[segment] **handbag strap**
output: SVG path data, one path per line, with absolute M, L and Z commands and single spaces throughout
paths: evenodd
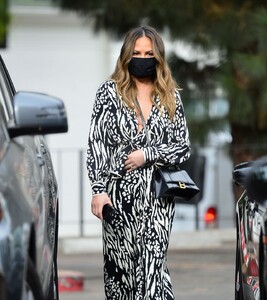
M 136 101 L 137 107 L 139 111 L 143 125 L 147 140 L 148 146 L 151 147 L 150 139 L 148 133 L 148 131 L 146 125 L 145 119 L 141 109 L 141 107 L 137 98 L 136 97 Z

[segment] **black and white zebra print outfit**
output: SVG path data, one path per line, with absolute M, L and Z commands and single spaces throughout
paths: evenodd
M 117 94 L 115 81 L 109 80 L 101 85 L 97 92 L 91 122 L 87 154 L 87 166 L 93 194 L 108 193 L 115 209 L 116 213 L 111 223 L 103 222 L 103 243 L 105 292 L 107 300 L 169 300 L 174 299 L 171 282 L 166 262 L 166 257 L 174 211 L 174 202 L 164 199 L 156 199 L 151 185 L 153 172 L 156 163 L 167 164 L 176 164 L 182 162 L 188 158 L 190 149 L 188 132 L 181 100 L 177 90 L 175 95 L 177 107 L 175 117 L 175 122 L 171 122 L 164 108 L 161 113 L 154 104 L 147 121 L 147 127 L 151 141 L 151 148 L 147 144 L 146 135 L 143 129 L 139 132 L 137 130 L 138 126 L 136 112 L 125 106 Z M 123 169 L 126 156 L 133 149 L 142 149 L 144 153 L 146 162 L 145 166 L 126 173 Z M 154 100 L 159 104 L 160 98 Z

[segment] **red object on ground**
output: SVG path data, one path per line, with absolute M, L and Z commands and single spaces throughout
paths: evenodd
M 59 292 L 64 292 L 83 291 L 84 287 L 84 278 L 82 273 L 73 271 L 58 271 L 58 286 Z

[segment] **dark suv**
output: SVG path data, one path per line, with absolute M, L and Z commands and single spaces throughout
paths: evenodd
M 51 300 L 58 299 L 57 272 L 57 245 L 58 223 L 58 190 L 48 147 L 43 135 L 47 134 L 67 132 L 68 128 L 65 107 L 61 100 L 42 94 L 26 92 L 16 92 L 3 61 L 0 55 L 0 300 L 22 300 L 31 299 L 40 300 L 47 299 Z
M 267 158 L 265 157 L 254 162 L 240 164 L 234 168 L 233 176 L 235 183 L 245 188 L 244 192 L 238 201 L 236 206 L 237 234 L 236 259 L 235 286 L 235 300 L 267 300 L 267 241 Z

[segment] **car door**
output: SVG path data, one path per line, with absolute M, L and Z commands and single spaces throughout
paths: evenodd
M 16 264 L 20 264 L 21 268 L 16 267 L 17 271 L 22 270 L 15 275 L 11 275 L 14 269 L 9 266 L 9 276 L 13 277 L 14 281 L 18 274 L 25 274 L 23 265 L 27 256 L 31 255 L 37 269 L 45 294 L 47 292 L 53 260 L 55 240 L 57 189 L 49 152 L 43 136 L 39 135 L 33 136 L 21 136 L 10 139 L 5 129 L 7 148 L 5 156 L 1 162 L 0 177 L 2 174 L 2 181 L 6 183 L 5 192 L 8 198 L 7 203 L 12 227 L 9 234 L 15 236 L 17 240 L 16 249 L 16 253 L 20 253 L 20 258 Z M 0 60 L 0 78 L 2 117 L 3 129 L 15 123 L 14 116 L 13 99 L 15 92 L 14 87 L 2 60 Z M 17 279 L 17 285 L 24 280 L 21 277 Z M 13 256 L 9 262 L 14 265 L 15 260 Z M 15 293 L 23 287 L 19 289 L 13 289 Z
M 0 243 L 1 261 L 2 269 L 5 285 L 3 293 L 7 294 L 8 299 L 21 299 L 23 294 L 25 278 L 27 271 L 27 261 L 32 220 L 33 202 L 34 204 L 33 193 L 33 181 L 36 171 L 33 171 L 34 162 L 29 160 L 29 146 L 26 138 L 11 139 L 8 132 L 8 126 L 14 124 L 14 115 L 12 99 L 13 95 L 13 87 L 9 82 L 5 68 L 1 60 L 0 65 L 0 150 L 1 154 L 0 161 L 0 190 L 2 211 L 1 230 L 1 239 Z M 28 166 L 33 166 L 31 171 Z M 38 182 L 38 175 L 36 178 Z
M 252 200 L 244 193 L 243 200 L 239 200 L 240 203 L 243 202 L 242 210 L 242 214 L 240 214 L 240 240 L 242 256 L 243 259 L 242 270 L 244 281 L 243 286 L 245 295 L 249 295 L 254 299 L 259 299 L 259 258 L 259 250 L 261 230 L 261 211 L 259 206 L 256 202 Z

